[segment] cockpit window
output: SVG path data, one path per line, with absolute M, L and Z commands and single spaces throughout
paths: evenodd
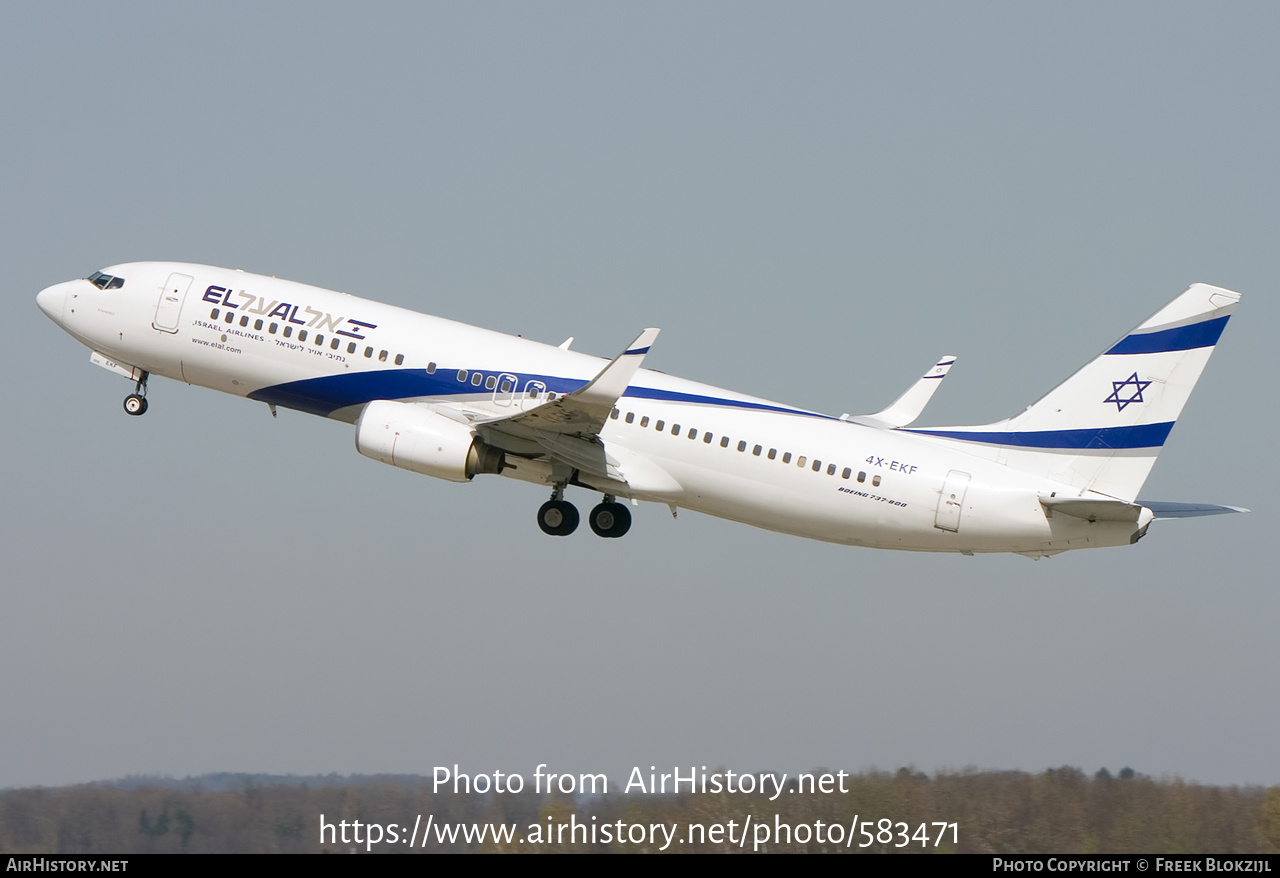
M 124 278 L 112 276 L 99 271 L 89 276 L 88 280 L 100 289 L 104 290 L 117 289 L 122 288 L 125 282 Z

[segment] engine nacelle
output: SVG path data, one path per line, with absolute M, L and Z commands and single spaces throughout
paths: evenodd
M 504 452 L 487 445 L 467 426 L 419 405 L 382 400 L 366 405 L 356 425 L 356 447 L 362 455 L 387 464 L 454 482 L 466 482 L 479 473 L 499 474 L 504 466 Z

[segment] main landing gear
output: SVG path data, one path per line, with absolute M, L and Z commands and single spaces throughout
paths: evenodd
M 580 520 L 576 507 L 563 499 L 563 486 L 557 486 L 553 491 L 552 498 L 541 506 L 537 515 L 538 525 L 544 533 L 554 536 L 565 536 L 575 532 Z M 589 525 L 594 533 L 603 538 L 616 538 L 627 534 L 631 524 L 630 511 L 624 504 L 618 503 L 612 495 L 605 495 L 603 501 L 592 509 L 588 518 Z
M 147 381 L 150 373 L 143 372 L 141 378 L 137 381 L 134 393 L 129 395 L 124 399 L 123 406 L 126 413 L 132 416 L 140 416 L 146 413 L 148 406 L 146 398 Z
M 609 538 L 617 538 L 627 534 L 631 524 L 631 516 L 628 508 L 624 505 L 616 502 L 612 495 L 605 495 L 604 501 L 593 508 L 589 515 L 589 524 L 593 532 L 600 537 Z
M 566 536 L 575 531 L 579 523 L 579 514 L 575 506 L 565 501 L 552 499 L 548 501 L 541 506 L 538 512 L 538 524 L 544 533 L 554 536 Z

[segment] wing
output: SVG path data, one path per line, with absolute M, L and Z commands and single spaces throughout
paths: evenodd
M 576 470 L 585 475 L 611 480 L 651 492 L 671 479 L 652 465 L 620 448 L 606 449 L 599 435 L 619 399 L 633 380 L 659 331 L 648 327 L 586 385 L 571 393 L 545 401 L 537 407 L 512 414 L 475 420 L 471 422 L 488 444 L 517 454 L 547 456 L 564 471 Z
M 630 346 L 617 356 L 586 385 L 571 393 L 547 401 L 533 409 L 474 422 L 475 426 L 526 437 L 538 434 L 555 434 L 590 439 L 600 432 L 618 400 L 634 378 L 659 331 L 651 328 L 643 331 Z

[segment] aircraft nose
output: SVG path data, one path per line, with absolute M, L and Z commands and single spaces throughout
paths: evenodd
M 66 296 L 65 284 L 57 284 L 42 290 L 37 296 L 37 304 L 41 311 L 50 319 L 56 323 L 61 324 Z

